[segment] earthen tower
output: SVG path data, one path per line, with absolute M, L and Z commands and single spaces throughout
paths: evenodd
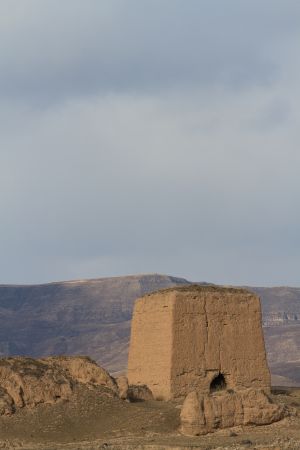
M 270 375 L 267 363 L 261 321 L 260 301 L 258 297 L 244 289 L 193 285 L 185 287 L 175 287 L 144 296 L 136 301 L 133 315 L 128 366 L 128 380 L 130 384 L 145 384 L 150 388 L 156 398 L 168 399 L 185 396 L 190 392 L 195 390 L 204 394 L 220 389 L 259 388 L 270 391 Z

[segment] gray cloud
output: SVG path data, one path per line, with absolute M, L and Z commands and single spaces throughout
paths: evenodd
M 113 0 L 109 2 L 66 0 L 62 1 L 56 0 L 40 2 L 36 0 L 17 1 L 3 0 L 0 6 L 0 25 L 2 29 L 0 75 L 1 97 L 11 97 L 45 103 L 81 95 L 91 95 L 108 90 L 112 92 L 154 90 L 170 88 L 179 89 L 201 85 L 226 85 L 232 87 L 270 83 L 280 70 L 278 62 L 270 51 L 280 42 L 288 38 L 297 30 L 300 11 L 299 3 L 292 1 L 285 2 L 270 0 L 246 2 L 214 0 L 210 2 L 193 0 L 187 3 L 182 0 L 141 0 Z
M 300 214 L 297 208 L 299 200 L 299 96 L 298 91 L 299 65 L 295 56 L 299 53 L 299 33 L 296 26 L 300 11 L 299 2 L 263 1 L 258 2 L 222 1 L 113 1 L 105 2 L 10 0 L 0 3 L 1 54 L 0 63 L 0 198 L 1 217 L 0 256 L 1 282 L 35 282 L 69 278 L 103 276 L 142 272 L 165 272 L 194 279 L 228 283 L 277 284 L 298 284 Z

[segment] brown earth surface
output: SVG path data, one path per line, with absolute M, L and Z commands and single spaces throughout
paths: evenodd
M 41 357 L 51 355 L 89 355 L 109 371 L 116 373 L 126 370 L 130 330 L 130 324 L 134 302 L 139 297 L 147 293 L 173 286 L 190 285 L 188 280 L 163 275 L 153 274 L 54 283 L 24 286 L 0 285 L 0 356 L 25 355 L 35 357 Z M 248 289 L 261 296 L 264 330 L 268 360 L 272 375 L 272 384 L 300 385 L 300 288 L 284 287 L 265 288 L 261 287 L 249 287 Z
M 20 409 L 11 417 L 0 416 L 0 448 L 12 449 L 20 448 L 25 450 L 84 449 L 118 449 L 122 450 L 129 449 L 161 450 L 166 449 L 199 449 L 206 450 L 227 449 L 296 450 L 300 449 L 300 390 L 282 388 L 273 393 L 272 400 L 288 406 L 292 412 L 292 416 L 272 425 L 255 427 L 251 426 L 236 427 L 229 430 L 222 430 L 205 436 L 187 437 L 181 435 L 178 431 L 181 404 L 174 402 L 150 401 L 130 403 L 110 395 L 105 387 L 97 386 L 89 386 L 78 384 L 70 401 L 57 403 L 53 405 L 41 404 L 32 409 L 26 408 Z

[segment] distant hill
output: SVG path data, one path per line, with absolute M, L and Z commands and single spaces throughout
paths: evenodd
M 182 278 L 153 274 L 51 283 L 27 286 L 0 285 L 0 356 L 12 355 L 45 356 L 54 354 L 89 355 L 113 373 L 126 369 L 131 317 L 135 299 L 146 293 L 177 285 L 187 285 L 192 283 Z M 300 384 L 300 288 L 251 288 L 247 289 L 254 291 L 261 297 L 266 345 L 274 383 L 279 384 Z
M 119 277 L 53 283 L 40 285 L 22 286 L 0 286 L 0 355 L 20 355 L 37 356 L 69 354 L 89 355 L 111 371 L 120 370 L 126 368 L 131 316 L 135 299 L 144 294 L 156 290 L 177 285 L 188 284 L 187 280 L 168 276 L 154 275 Z
M 269 363 L 273 377 L 273 383 L 285 385 L 300 385 L 300 288 L 283 287 L 261 288 L 249 288 L 260 296 L 262 305 L 263 319 L 265 339 Z

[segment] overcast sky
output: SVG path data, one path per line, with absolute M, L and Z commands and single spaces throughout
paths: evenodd
M 300 285 L 300 59 L 300 0 L 0 0 L 0 283 L 38 283 L 46 281 L 156 272 L 219 283 L 262 285 Z

